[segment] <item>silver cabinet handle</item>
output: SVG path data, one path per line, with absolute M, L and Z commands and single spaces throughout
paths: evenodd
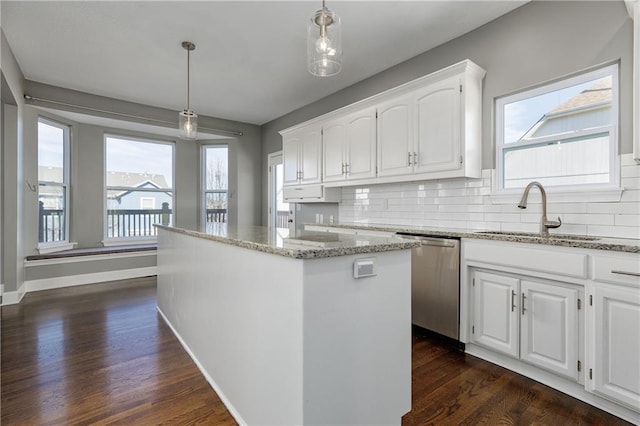
M 415 151 L 413 154 L 413 163 L 414 165 L 418 165 L 417 157 L 417 153 Z
M 522 315 L 525 315 L 525 300 L 526 298 L 524 292 L 522 293 L 521 308 Z
M 640 273 L 636 272 L 623 271 L 617 270 L 611 270 L 611 273 L 614 274 L 618 274 L 632 276 L 640 277 Z
M 349 173 L 349 164 L 347 163 L 345 163 L 345 174 L 348 175 Z
M 511 312 L 514 312 L 515 308 L 515 300 L 516 292 L 512 290 L 511 299 Z
M 408 166 L 411 166 L 412 164 L 412 153 L 410 152 L 408 152 Z
M 345 165 L 346 164 L 342 163 L 341 174 L 344 175 L 345 173 Z

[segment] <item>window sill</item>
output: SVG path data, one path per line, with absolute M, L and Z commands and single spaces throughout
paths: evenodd
M 37 249 L 39 254 L 46 254 L 69 250 L 73 249 L 77 246 L 77 242 L 64 242 L 60 243 L 54 243 L 39 245 Z
M 547 203 L 581 203 L 620 202 L 623 192 L 623 188 L 599 188 L 601 189 L 583 190 L 567 190 L 555 191 L 546 189 Z M 522 196 L 523 190 L 509 191 L 491 193 L 489 197 L 492 204 L 517 204 L 520 200 Z M 540 193 L 537 189 L 533 189 L 529 194 L 530 202 L 540 202 Z
M 157 237 L 150 238 L 146 237 L 144 238 L 109 239 L 108 239 L 101 242 L 104 247 L 123 246 L 129 245 L 152 244 L 157 244 Z

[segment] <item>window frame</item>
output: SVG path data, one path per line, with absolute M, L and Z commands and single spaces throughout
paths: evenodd
M 201 229 L 205 230 L 207 222 L 206 211 L 206 197 L 207 193 L 227 193 L 227 224 L 229 221 L 229 183 L 228 179 L 229 175 L 229 143 L 207 143 L 201 145 L 200 150 L 200 205 L 201 203 L 200 213 Z M 223 147 L 227 149 L 227 188 L 225 191 L 217 190 L 207 190 L 206 179 L 207 166 L 206 162 L 207 158 L 206 153 L 207 148 L 211 148 L 213 147 Z
M 547 192 L 556 201 L 574 202 L 583 199 L 586 192 L 590 192 L 592 200 L 605 201 L 612 201 L 619 200 L 622 191 L 620 187 L 619 124 L 619 76 L 620 68 L 617 62 L 582 71 L 578 73 L 499 97 L 494 98 L 495 163 L 496 162 L 493 190 L 494 200 L 521 194 L 523 188 L 504 188 L 504 158 L 505 152 L 517 148 L 534 147 L 558 139 L 557 135 L 539 137 L 529 141 L 505 143 L 504 138 L 504 106 L 511 103 L 531 98 L 608 76 L 612 76 L 611 125 L 589 128 L 566 134 L 566 139 L 597 134 L 604 132 L 609 132 L 609 181 L 605 183 L 595 183 L 564 185 L 552 185 L 545 187 Z M 554 198 L 553 193 L 563 195 Z
M 176 166 L 176 142 L 172 140 L 154 139 L 150 137 L 138 136 L 109 132 L 103 135 L 103 220 L 103 238 L 102 242 L 103 246 L 109 246 L 133 244 L 152 243 L 157 242 L 157 236 L 153 235 L 149 236 L 108 237 L 108 211 L 107 198 L 109 190 L 131 190 L 131 187 L 107 186 L 107 140 L 110 138 L 134 142 L 151 143 L 161 145 L 167 145 L 171 147 L 172 165 L 171 164 L 172 176 L 172 183 L 171 187 L 154 189 L 146 188 L 135 188 L 135 192 L 168 192 L 172 194 L 172 226 L 176 225 L 176 208 L 175 204 L 176 196 L 175 170 Z
M 38 242 L 37 246 L 38 250 L 41 254 L 64 250 L 75 247 L 75 243 L 70 243 L 70 218 L 71 194 L 70 175 L 71 153 L 72 125 L 47 117 L 39 115 L 36 122 L 37 126 L 41 123 L 57 128 L 63 131 L 63 170 L 62 183 L 40 180 L 39 171 L 40 164 L 39 157 L 37 162 L 38 170 L 37 193 L 38 207 Z M 46 186 L 57 187 L 63 188 L 65 198 L 64 203 L 64 239 L 59 241 L 39 242 L 39 211 L 40 185 Z M 37 147 L 39 152 L 39 132 L 37 139 Z

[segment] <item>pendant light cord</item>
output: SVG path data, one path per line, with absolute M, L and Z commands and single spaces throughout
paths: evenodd
M 190 49 L 187 49 L 187 110 L 190 111 Z

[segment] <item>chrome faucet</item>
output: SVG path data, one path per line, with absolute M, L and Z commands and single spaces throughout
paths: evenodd
M 558 221 L 549 221 L 547 218 L 547 210 L 546 193 L 543 187 L 539 182 L 533 181 L 527 185 L 525 189 L 522 197 L 517 207 L 521 209 L 526 209 L 527 204 L 527 200 L 530 189 L 534 186 L 538 187 L 541 193 L 542 203 L 542 215 L 540 225 L 540 233 L 542 237 L 548 237 L 549 235 L 548 228 L 556 228 L 560 227 L 562 223 L 560 217 L 558 217 Z

